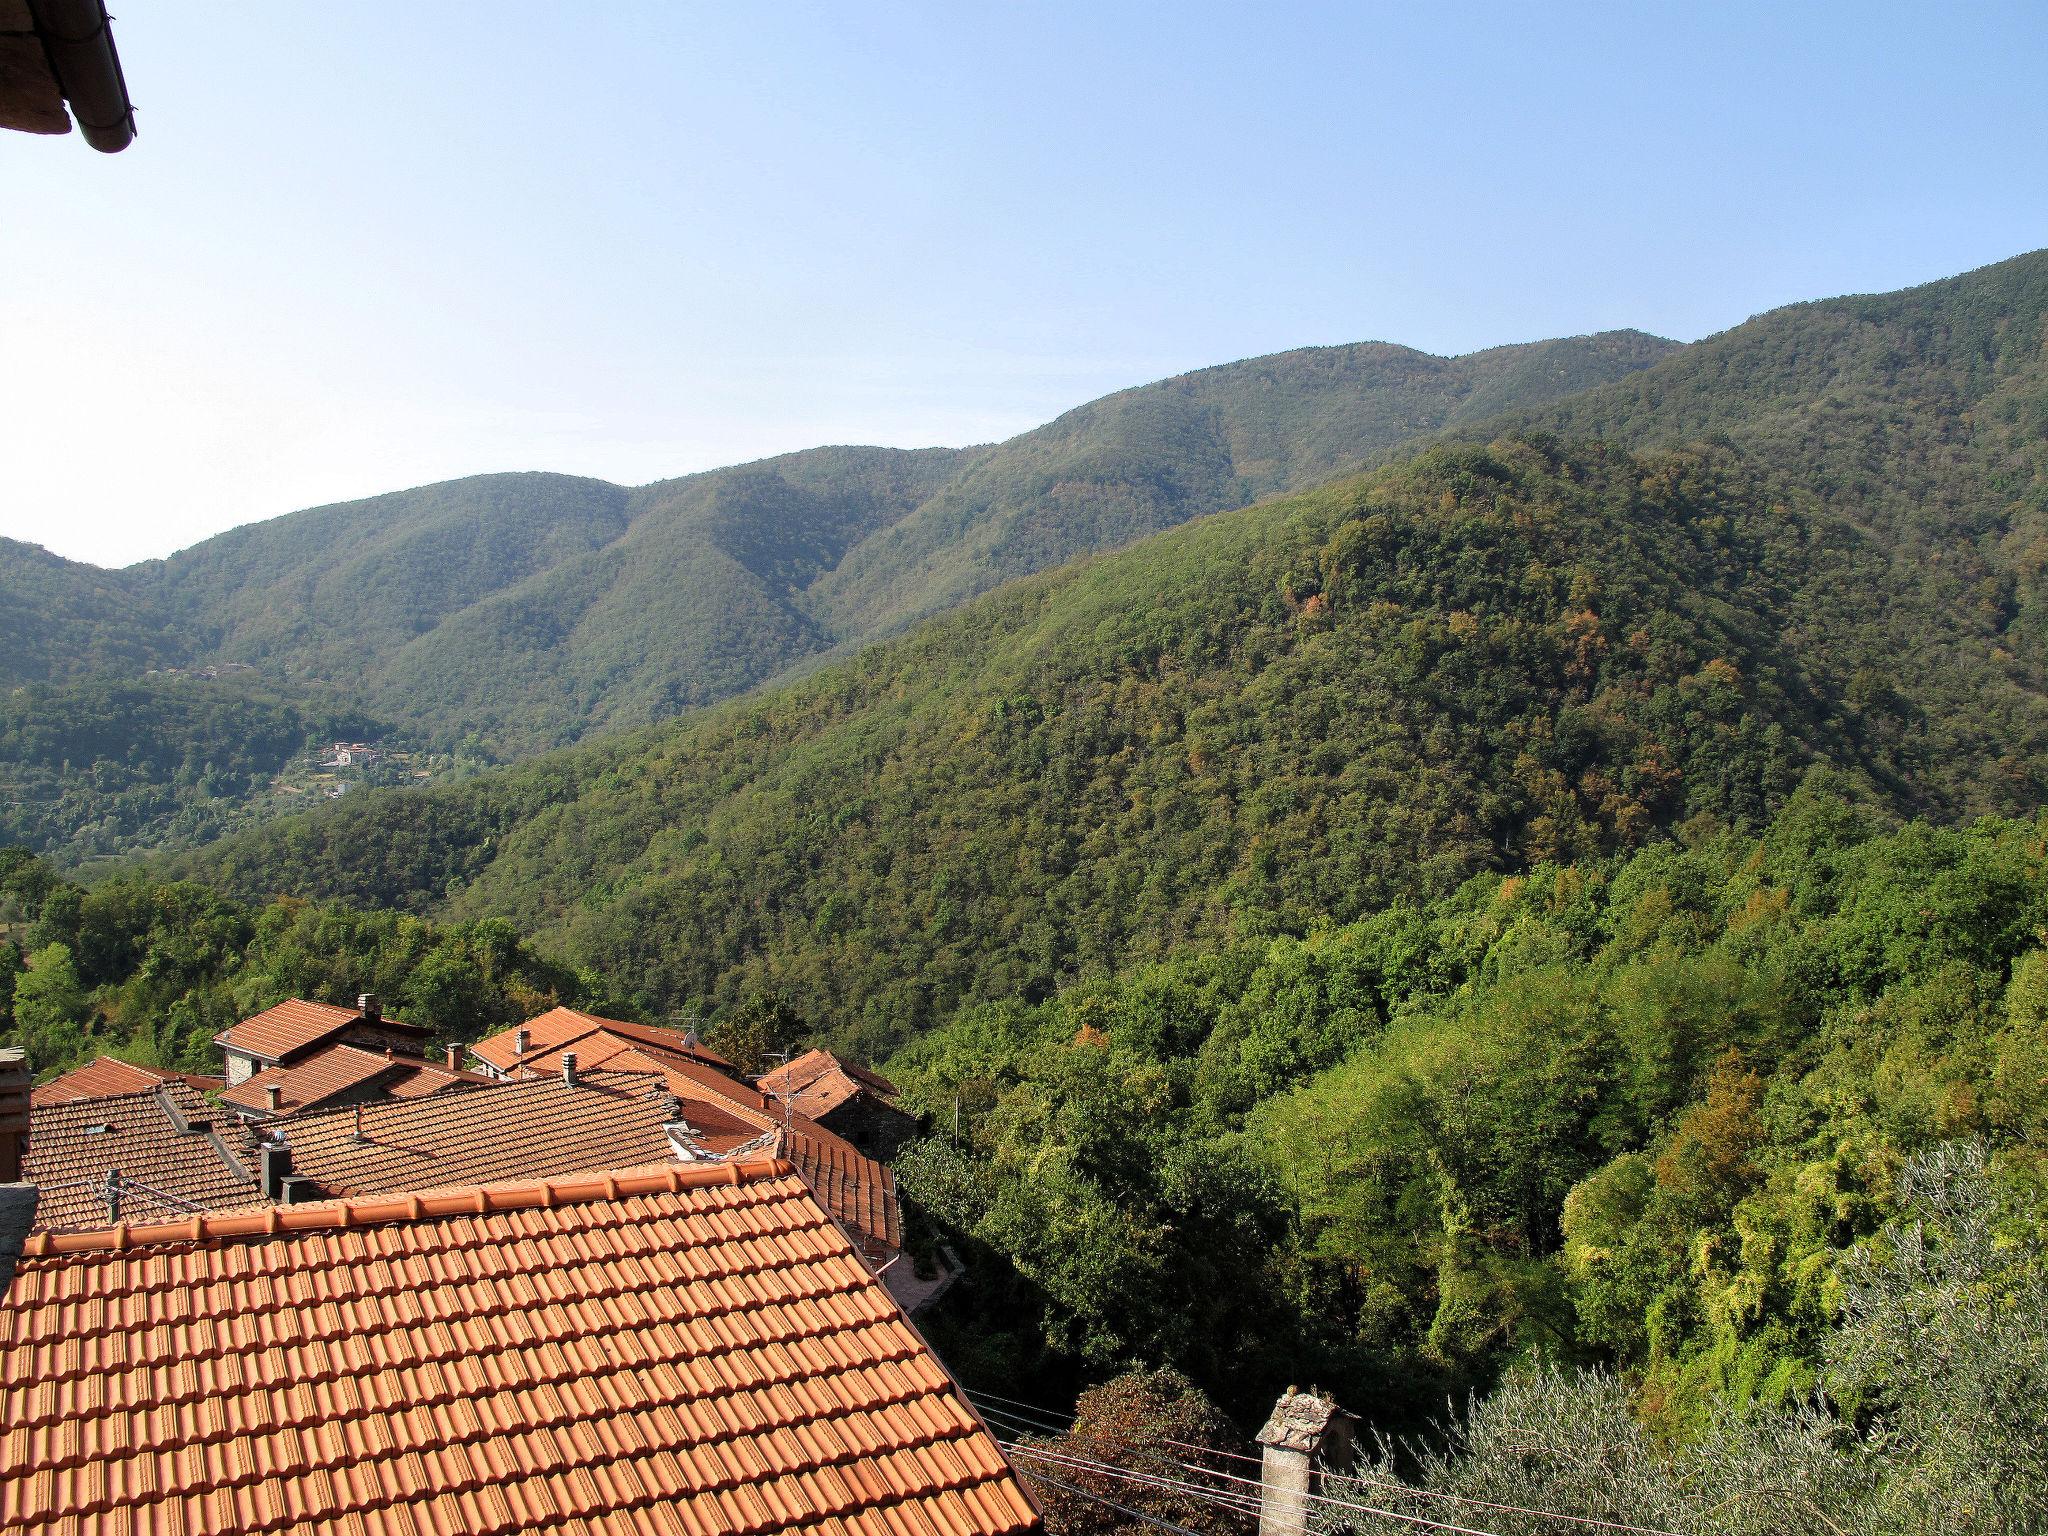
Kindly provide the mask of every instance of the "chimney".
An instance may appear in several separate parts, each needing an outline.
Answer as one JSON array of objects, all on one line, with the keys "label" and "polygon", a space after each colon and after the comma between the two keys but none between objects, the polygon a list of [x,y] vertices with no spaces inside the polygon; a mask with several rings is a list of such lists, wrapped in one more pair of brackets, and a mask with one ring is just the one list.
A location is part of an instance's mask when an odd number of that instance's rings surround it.
[{"label": "chimney", "polygon": [[1303,1536],[1309,1528],[1310,1498],[1324,1494],[1324,1479],[1330,1472],[1347,1473],[1355,1462],[1356,1420],[1327,1395],[1312,1389],[1305,1393],[1291,1387],[1278,1401],[1257,1439],[1263,1450],[1260,1502],[1259,1536]]},{"label": "chimney", "polygon": [[515,1059],[511,1074],[515,1078],[519,1076],[524,1066],[524,1060],[528,1052],[530,1043],[530,1031],[524,1025],[515,1030],[513,1039]]},{"label": "chimney", "polygon": [[366,1022],[378,1022],[381,1018],[381,1005],[376,993],[363,993],[357,997],[357,1011]]},{"label": "chimney", "polygon": [[578,1086],[577,1059],[574,1052],[564,1052],[562,1056],[562,1078],[565,1086],[571,1088]]},{"label": "chimney", "polygon": [[290,1147],[282,1140],[262,1142],[257,1149],[259,1180],[264,1196],[273,1201],[281,1200],[285,1181],[292,1173],[292,1155]]},{"label": "chimney", "polygon": [[270,1114],[275,1115],[280,1112],[282,1091],[281,1084],[273,1082],[265,1086],[267,1109]]},{"label": "chimney", "polygon": [[460,1071],[459,1047],[451,1045],[446,1048],[445,1059],[447,1069],[451,1071]]}]

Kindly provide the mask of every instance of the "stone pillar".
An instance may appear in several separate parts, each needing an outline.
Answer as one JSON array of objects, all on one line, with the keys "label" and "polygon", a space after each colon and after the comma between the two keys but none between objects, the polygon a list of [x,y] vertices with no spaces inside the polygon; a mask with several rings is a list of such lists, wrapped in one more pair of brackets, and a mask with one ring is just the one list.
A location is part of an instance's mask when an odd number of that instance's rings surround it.
[{"label": "stone pillar", "polygon": [[1334,1399],[1311,1388],[1307,1393],[1291,1387],[1279,1399],[1257,1438],[1263,1449],[1259,1536],[1302,1536],[1312,1528],[1314,1509],[1310,1496],[1323,1493],[1325,1471],[1349,1471],[1355,1460],[1357,1420],[1338,1406]]}]

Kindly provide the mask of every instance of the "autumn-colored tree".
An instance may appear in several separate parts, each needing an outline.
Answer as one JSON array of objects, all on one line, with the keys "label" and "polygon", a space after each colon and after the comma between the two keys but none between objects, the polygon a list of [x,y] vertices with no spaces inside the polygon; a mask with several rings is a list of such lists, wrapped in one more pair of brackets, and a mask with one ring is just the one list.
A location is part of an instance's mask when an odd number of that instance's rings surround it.
[{"label": "autumn-colored tree", "polygon": [[[1151,1536],[1147,1521],[1161,1521],[1209,1536],[1247,1536],[1257,1521],[1221,1502],[1235,1486],[1200,1469],[1238,1469],[1222,1452],[1242,1453],[1242,1440],[1224,1416],[1188,1378],[1169,1368],[1120,1375],[1080,1396],[1074,1423],[1065,1435],[1030,1438],[1026,1443],[1047,1453],[1041,1459],[1020,1451],[1016,1463],[1031,1481],[1053,1536]],[[1146,1483],[1089,1468],[1088,1463],[1110,1466],[1158,1481]],[[1219,1495],[1208,1497],[1166,1483],[1216,1487]]]}]

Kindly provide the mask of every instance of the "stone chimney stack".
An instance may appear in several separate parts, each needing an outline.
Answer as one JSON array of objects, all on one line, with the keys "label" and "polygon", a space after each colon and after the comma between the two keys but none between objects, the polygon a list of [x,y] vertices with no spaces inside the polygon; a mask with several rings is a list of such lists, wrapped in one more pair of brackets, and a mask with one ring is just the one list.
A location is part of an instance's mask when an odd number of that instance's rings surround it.
[{"label": "stone chimney stack", "polygon": [[267,1111],[273,1115],[279,1113],[281,1106],[281,1084],[273,1082],[265,1086],[266,1103]]},{"label": "stone chimney stack", "polygon": [[564,1052],[561,1059],[563,1084],[572,1089],[578,1085],[577,1058],[575,1052]]},{"label": "stone chimney stack", "polygon": [[283,1198],[285,1181],[293,1174],[292,1154],[288,1145],[281,1140],[261,1142],[257,1149],[258,1174],[261,1189],[267,1198],[277,1202]]},{"label": "stone chimney stack", "polygon": [[357,1001],[357,1011],[366,1022],[378,1022],[381,1018],[381,1005],[376,993],[359,994]]},{"label": "stone chimney stack", "polygon": [[1356,1460],[1357,1421],[1326,1394],[1289,1388],[1278,1401],[1256,1440],[1263,1447],[1259,1536],[1303,1536],[1310,1526],[1310,1497],[1324,1493],[1325,1474],[1349,1472]]}]

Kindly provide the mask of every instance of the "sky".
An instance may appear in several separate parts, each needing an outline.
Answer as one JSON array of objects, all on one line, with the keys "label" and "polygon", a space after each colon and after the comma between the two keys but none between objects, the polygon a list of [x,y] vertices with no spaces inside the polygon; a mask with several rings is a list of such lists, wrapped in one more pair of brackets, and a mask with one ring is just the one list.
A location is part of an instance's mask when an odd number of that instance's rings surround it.
[{"label": "sky", "polygon": [[397,9],[281,0],[125,0],[115,26],[141,136],[115,157],[66,139],[0,132],[0,533],[106,566],[153,558],[248,520],[474,472],[545,468],[635,483],[829,442],[954,445],[1005,438],[1099,394],[1193,368],[1302,345],[1385,339],[1440,353],[1627,326],[1691,341],[1788,301],[1909,286],[2048,245],[2048,7],[2040,4],[1120,4],[720,4],[415,0]]}]

